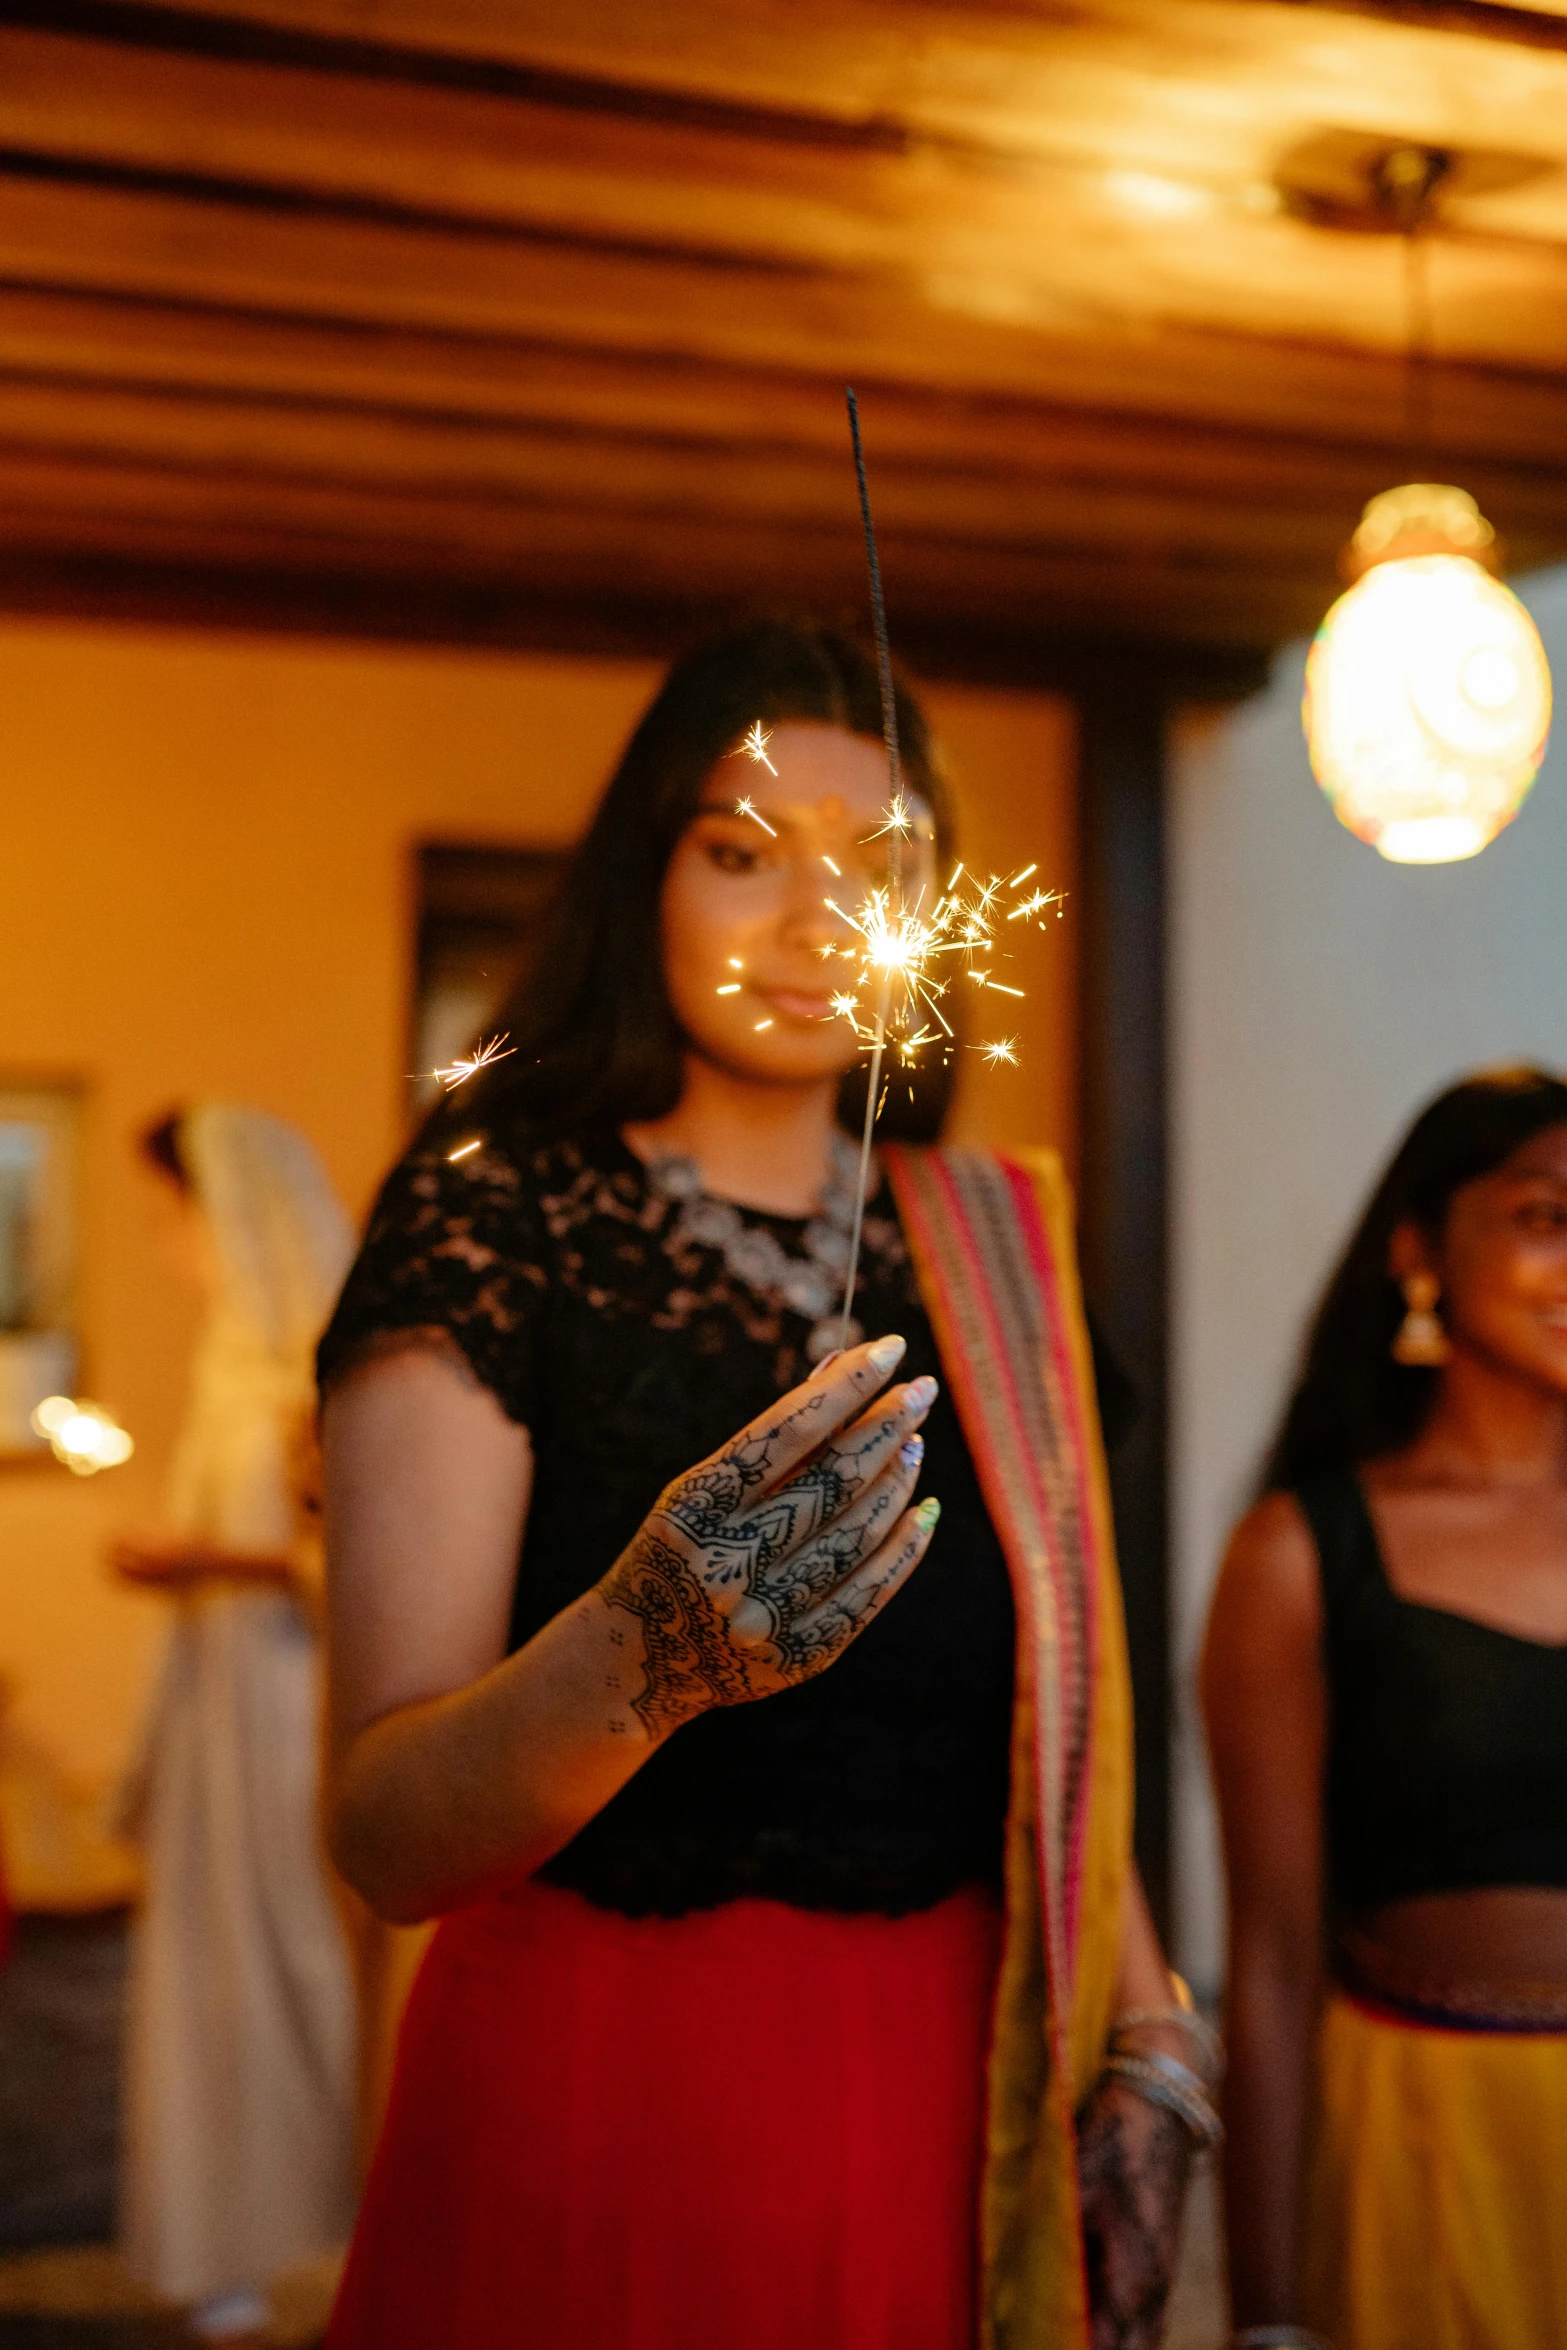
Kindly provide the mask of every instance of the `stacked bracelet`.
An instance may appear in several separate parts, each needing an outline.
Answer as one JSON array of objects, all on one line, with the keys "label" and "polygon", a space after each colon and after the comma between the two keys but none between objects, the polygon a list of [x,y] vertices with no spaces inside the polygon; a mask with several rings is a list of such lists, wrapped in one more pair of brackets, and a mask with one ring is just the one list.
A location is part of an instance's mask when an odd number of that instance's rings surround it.
[{"label": "stacked bracelet", "polygon": [[1186,2035],[1195,2049],[1206,2089],[1211,2093],[1222,2079],[1225,2067],[1223,2044],[1216,2029],[1189,2005],[1180,2005],[1165,2009],[1128,2010],[1114,2018],[1109,2041],[1113,2052],[1122,2053],[1121,2043],[1135,2031],[1153,2027],[1178,2029]]},{"label": "stacked bracelet", "polygon": [[1188,2066],[1155,2050],[1143,2054],[1112,2053],[1105,2067],[1106,2073],[1126,2081],[1136,2093],[1178,2116],[1200,2147],[1211,2148],[1221,2143],[1224,2133],[1222,2121],[1210,2100],[1204,2080]]}]

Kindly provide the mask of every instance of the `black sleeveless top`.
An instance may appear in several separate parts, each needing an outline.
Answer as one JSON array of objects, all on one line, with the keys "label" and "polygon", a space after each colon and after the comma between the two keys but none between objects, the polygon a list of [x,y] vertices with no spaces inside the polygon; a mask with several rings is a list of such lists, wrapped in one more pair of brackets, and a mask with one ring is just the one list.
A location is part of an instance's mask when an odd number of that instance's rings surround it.
[{"label": "black sleeveless top", "polygon": [[1357,1475],[1345,1469],[1305,1482],[1295,1494],[1315,1537],[1320,1563],[1331,1718],[1325,1788],[1331,1900],[1341,1918],[1415,1895],[1505,1885],[1567,1887],[1567,1645],[1544,1644],[1396,1594],[1389,1581],[1369,1508]]},{"label": "black sleeveless top", "polygon": [[[452,1164],[441,1149],[416,1149],[389,1177],[319,1354],[322,1385],[390,1335],[416,1328],[445,1334],[533,1441],[535,1484],[515,1589],[509,1646],[516,1648],[606,1572],[665,1485],[807,1374],[808,1319],[749,1290],[719,1251],[676,1233],[677,1211],[615,1132],[541,1144],[492,1133],[482,1150]],[[673,1915],[751,1894],[815,1909],[901,1913],[932,1905],[967,1883],[1000,1883],[1014,1660],[1010,1578],[946,1389],[927,1418],[920,1492],[942,1499],[941,1529],[911,1582],[825,1674],[798,1688],[685,1724],[541,1873],[616,1911]],[[868,1333],[900,1331],[909,1343],[899,1380],[941,1370],[892,1203],[885,1187],[867,1216],[856,1312]],[[800,1257],[805,1220],[744,1211],[744,1221]]]}]

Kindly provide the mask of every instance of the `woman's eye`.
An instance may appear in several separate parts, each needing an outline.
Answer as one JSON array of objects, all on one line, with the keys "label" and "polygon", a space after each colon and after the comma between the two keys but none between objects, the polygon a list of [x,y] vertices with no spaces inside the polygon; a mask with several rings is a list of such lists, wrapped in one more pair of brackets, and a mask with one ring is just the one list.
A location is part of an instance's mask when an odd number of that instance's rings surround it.
[{"label": "woman's eye", "polygon": [[1523,1229],[1533,1234],[1554,1235],[1567,1230],[1567,1203],[1560,1200],[1527,1202],[1520,1210],[1518,1220]]},{"label": "woman's eye", "polygon": [[732,875],[749,875],[757,869],[759,858],[756,851],[731,842],[714,840],[707,843],[707,855],[711,863],[720,871]]}]

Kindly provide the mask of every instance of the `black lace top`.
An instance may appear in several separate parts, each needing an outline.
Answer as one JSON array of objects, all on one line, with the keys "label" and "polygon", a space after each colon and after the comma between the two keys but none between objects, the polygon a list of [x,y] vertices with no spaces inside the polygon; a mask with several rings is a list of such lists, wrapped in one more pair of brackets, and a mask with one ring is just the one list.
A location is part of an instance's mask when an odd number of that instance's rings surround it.
[{"label": "black lace top", "polygon": [[[453,1165],[440,1149],[415,1151],[391,1175],[319,1353],[323,1387],[364,1351],[412,1329],[446,1333],[533,1441],[536,1480],[515,1590],[510,1639],[515,1648],[605,1573],[664,1486],[807,1373],[808,1320],[738,1281],[721,1252],[677,1233],[679,1213],[614,1133],[507,1149],[497,1138]],[[932,1905],[965,1883],[998,1881],[1007,1793],[1014,1637],[1009,1577],[951,1401],[944,1390],[928,1417],[920,1492],[940,1496],[944,1516],[928,1554],[908,1585],[826,1673],[796,1689],[700,1717],[680,1728],[542,1873],[626,1914],[672,1914],[757,1894],[808,1908],[899,1913]],[[868,1214],[856,1312],[869,1335],[896,1329],[909,1341],[899,1379],[941,1369],[886,1187]],[[804,1220],[743,1212],[800,1257]]]}]

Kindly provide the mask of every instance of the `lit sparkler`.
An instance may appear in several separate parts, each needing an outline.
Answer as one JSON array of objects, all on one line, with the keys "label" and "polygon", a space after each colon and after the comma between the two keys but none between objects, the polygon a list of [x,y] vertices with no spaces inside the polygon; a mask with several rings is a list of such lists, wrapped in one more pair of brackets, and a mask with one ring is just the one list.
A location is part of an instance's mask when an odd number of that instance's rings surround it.
[{"label": "lit sparkler", "polygon": [[[1020,997],[1023,991],[996,978],[990,967],[1001,900],[1034,878],[1038,864],[1030,862],[1008,881],[994,875],[984,883],[966,879],[960,864],[927,912],[923,888],[911,904],[904,889],[902,851],[915,832],[913,810],[902,779],[895,696],[882,585],[855,394],[847,387],[847,408],[868,567],[890,792],[882,823],[869,838],[889,838],[890,880],[854,910],[826,901],[854,935],[855,943],[825,950],[855,962],[856,984],[833,993],[832,1014],[847,1020],[870,1050],[866,1104],[838,1345],[848,1347],[875,1122],[881,1105],[883,1064],[889,1050],[908,1068],[931,1045],[950,1053],[957,1041],[940,1003],[951,975],[960,970],[982,987]],[[1035,922],[1050,910],[1061,911],[1060,893],[1037,890],[1006,908],[1005,920]],[[980,1048],[991,1067],[1017,1063],[1016,1040],[1008,1036]]]},{"label": "lit sparkler", "polygon": [[1061,906],[1059,892],[1036,892],[1029,902],[1001,911],[1005,883],[995,875],[982,884],[959,867],[926,914],[922,895],[910,905],[888,888],[875,890],[857,910],[829,898],[825,902],[853,934],[853,941],[827,947],[824,953],[856,963],[856,985],[833,994],[833,1013],[850,1021],[861,1041],[910,1063],[921,1049],[942,1039],[954,1046],[957,1038],[941,1003],[952,978],[961,975],[980,986],[1021,998],[1024,991],[998,978],[993,969],[998,922],[1027,914],[1042,929],[1041,914]]},{"label": "lit sparkler", "polygon": [[885,815],[885,820],[869,837],[873,839],[891,835],[903,839],[912,838],[914,825],[911,805],[905,792],[895,789]]},{"label": "lit sparkler", "polygon": [[776,829],[762,817],[751,799],[744,796],[737,800],[735,807],[736,815],[749,818],[757,824],[772,837],[777,838]]},{"label": "lit sparkler", "polygon": [[517,1048],[508,1048],[506,1033],[502,1033],[487,1043],[481,1044],[471,1055],[459,1056],[448,1066],[435,1069],[433,1074],[447,1090],[451,1091],[480,1071],[502,1058],[511,1057]]}]

